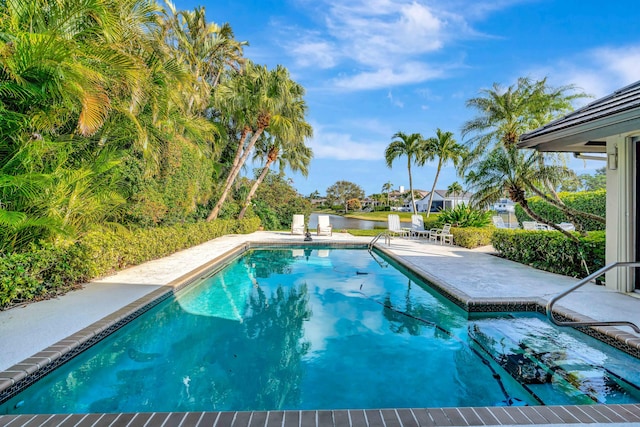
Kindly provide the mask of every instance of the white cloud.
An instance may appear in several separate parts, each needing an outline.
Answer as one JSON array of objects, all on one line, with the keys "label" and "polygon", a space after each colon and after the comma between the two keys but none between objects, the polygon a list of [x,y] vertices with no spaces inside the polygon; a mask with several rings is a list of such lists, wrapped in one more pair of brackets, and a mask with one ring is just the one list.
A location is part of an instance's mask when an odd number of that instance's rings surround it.
[{"label": "white cloud", "polygon": [[637,65],[640,61],[640,44],[614,47],[600,47],[579,53],[570,58],[565,58],[552,66],[538,68],[528,73],[537,78],[547,76],[556,84],[571,84],[575,85],[585,92],[598,98],[606,95],[619,88],[634,82],[640,80],[640,69]]},{"label": "white cloud", "polygon": [[303,34],[290,42],[287,51],[291,53],[300,67],[330,68],[351,65],[352,69],[328,81],[341,90],[368,90],[423,82],[440,76],[453,65],[444,65],[431,57],[437,53],[441,62],[449,54],[443,49],[451,40],[480,35],[468,24],[469,18],[477,18],[499,8],[504,8],[525,0],[501,0],[497,7],[494,1],[475,1],[473,7],[463,7],[458,3],[437,3],[421,0],[324,0],[311,2],[301,0],[301,6],[308,9],[319,26],[311,30],[300,30]]},{"label": "white cloud", "polygon": [[385,147],[389,144],[383,142],[353,141],[352,135],[348,134],[323,131],[322,126],[314,125],[314,137],[310,140],[308,144],[312,149],[314,154],[314,158],[321,159],[350,160],[379,160],[383,159]]},{"label": "white cloud", "polygon": [[334,82],[335,87],[345,90],[358,90],[386,88],[406,84],[422,82],[444,75],[444,69],[432,68],[427,64],[416,62],[412,62],[400,65],[394,68],[380,68],[369,71],[361,72],[351,76],[342,76],[335,79]]}]

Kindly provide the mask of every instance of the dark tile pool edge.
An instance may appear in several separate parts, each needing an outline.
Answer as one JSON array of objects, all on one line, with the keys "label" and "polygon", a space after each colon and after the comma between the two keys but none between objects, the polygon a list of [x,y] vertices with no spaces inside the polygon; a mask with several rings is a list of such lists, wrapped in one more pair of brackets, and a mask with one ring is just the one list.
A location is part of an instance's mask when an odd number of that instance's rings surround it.
[{"label": "dark tile pool edge", "polygon": [[[447,283],[440,278],[432,275],[421,269],[411,262],[401,258],[386,248],[376,245],[375,248],[412,273],[428,282],[438,293],[470,314],[479,313],[516,312],[536,312],[545,315],[547,301],[541,298],[473,298],[459,289]],[[575,328],[580,331],[609,345],[628,354],[640,359],[640,337],[615,327],[608,327],[595,326]],[[556,318],[562,321],[595,321],[597,320],[560,306],[556,306],[553,311]]]},{"label": "dark tile pool edge", "polygon": [[[292,411],[258,411],[247,413],[237,412],[153,413],[118,414],[60,414],[0,415],[0,426],[43,425],[49,426],[86,424],[95,426],[126,425],[133,421],[138,425],[156,426],[172,424],[190,426],[245,426],[253,425],[252,420],[264,420],[263,426],[354,426],[387,425],[405,426],[444,425],[450,426],[550,424],[640,422],[640,404],[621,405],[496,407],[484,407],[395,409]],[[353,242],[295,242],[254,241],[243,243],[128,305],[23,361],[0,373],[0,403],[10,398],[54,369],[166,299],[204,274],[213,273],[235,257],[252,248],[316,246],[320,247],[365,249],[368,244]],[[499,300],[474,300],[464,293],[417,268],[394,254],[377,248],[394,261],[431,284],[443,295],[468,312],[541,311],[543,301]],[[617,341],[625,334],[613,328],[594,328],[603,330],[598,332]],[[572,315],[580,315],[576,313],[566,313],[567,319],[576,320]],[[242,419],[247,423],[238,423]]]},{"label": "dark tile pool edge", "polygon": [[203,274],[212,273],[249,248],[249,244],[242,244],[234,248],[190,271],[118,310],[50,346],[0,373],[0,403],[4,402],[17,394],[58,367],[116,331],[128,323],[168,298],[176,292],[190,284]]},{"label": "dark tile pool edge", "polygon": [[27,425],[32,426],[44,425],[51,426],[90,425],[96,427],[136,425],[155,426],[214,426],[219,427],[232,426],[236,427],[265,426],[292,427],[323,427],[327,426],[344,427],[395,426],[399,427],[440,426],[519,425],[551,424],[555,425],[572,424],[640,424],[640,405],[626,404],[622,405],[559,406],[433,408],[374,409],[360,410],[276,411],[164,413],[83,414],[19,415],[0,415],[0,426],[8,426],[15,427]]}]

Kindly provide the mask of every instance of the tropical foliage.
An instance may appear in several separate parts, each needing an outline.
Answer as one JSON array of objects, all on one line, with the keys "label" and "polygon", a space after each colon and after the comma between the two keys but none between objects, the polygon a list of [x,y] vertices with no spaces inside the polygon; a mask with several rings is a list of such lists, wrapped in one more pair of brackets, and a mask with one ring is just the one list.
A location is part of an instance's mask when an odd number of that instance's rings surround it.
[{"label": "tropical foliage", "polygon": [[354,183],[347,181],[339,181],[327,188],[326,195],[328,200],[333,204],[339,205],[343,207],[346,213],[348,213],[349,207],[354,205],[353,199],[357,199],[358,201],[364,197],[364,192],[361,187]]},{"label": "tropical foliage", "polygon": [[415,199],[415,195],[413,189],[413,179],[411,169],[412,164],[423,165],[425,161],[426,144],[421,134],[417,133],[410,134],[406,134],[402,132],[397,132],[393,137],[393,141],[386,147],[384,155],[387,166],[391,168],[395,159],[404,156],[407,160],[407,168],[409,180],[409,192],[411,199],[413,213],[417,214]]},{"label": "tropical foliage", "polygon": [[449,223],[456,227],[482,227],[488,225],[491,221],[491,212],[483,209],[478,209],[464,203],[460,203],[452,208],[441,210],[438,220],[439,224]]},{"label": "tropical foliage", "polygon": [[[221,214],[254,215],[249,206],[273,163],[305,173],[312,154],[304,142],[313,133],[305,118],[307,111],[303,88],[291,79],[286,68],[278,66],[270,70],[243,57],[244,42],[236,40],[230,26],[207,22],[203,6],[190,11],[178,10],[170,1],[161,5],[153,0],[34,0],[30,1],[8,0],[0,3],[0,252],[31,251],[31,243],[80,241],[90,230],[163,226],[214,218]],[[257,154],[265,160],[263,170],[250,191],[224,205],[245,162],[257,143]]]},{"label": "tropical foliage", "polygon": [[[558,193],[558,195],[565,205],[573,209],[603,217],[606,215],[606,190],[600,190],[594,191],[570,193]],[[567,222],[571,220],[561,210],[538,197],[534,196],[527,199],[527,203],[531,210],[555,223]],[[605,226],[601,222],[592,220],[583,216],[579,216],[574,219],[577,227],[583,230],[589,231],[598,230],[604,230]],[[520,206],[516,206],[515,213],[519,222],[532,220]]]}]

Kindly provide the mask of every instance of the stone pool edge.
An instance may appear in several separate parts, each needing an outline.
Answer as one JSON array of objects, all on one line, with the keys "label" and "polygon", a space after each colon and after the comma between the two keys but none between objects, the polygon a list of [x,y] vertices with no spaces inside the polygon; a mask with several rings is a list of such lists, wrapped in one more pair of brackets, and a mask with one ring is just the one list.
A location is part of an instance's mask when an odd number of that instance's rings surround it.
[{"label": "stone pool edge", "polygon": [[[576,423],[603,423],[640,422],[640,405],[635,404],[619,405],[596,405],[607,408],[600,411],[573,406],[459,408],[289,411],[218,412],[194,413],[200,415],[195,425],[213,417],[215,425],[252,425],[257,418],[264,418],[266,423],[270,414],[278,414],[284,426],[285,414],[299,414],[300,422],[305,413],[312,425],[370,425],[368,417],[380,417],[384,424],[386,416],[397,420],[400,425],[424,425],[416,414],[427,415],[426,425],[489,425],[487,421],[497,424]],[[0,403],[11,398],[56,368],[160,303],[204,274],[211,274],[239,255],[252,248],[313,246],[335,248],[351,248],[366,249],[366,244],[355,242],[295,242],[251,241],[242,243],[161,287],[54,344],[0,373]],[[528,300],[514,298],[493,299],[489,298],[472,298],[455,287],[428,273],[382,247],[376,246],[377,250],[413,274],[428,282],[439,293],[469,313],[517,311],[544,313],[545,302],[541,297]],[[81,422],[90,416],[95,416],[95,425],[110,425],[125,414],[35,415],[0,415],[0,425],[41,422],[54,425],[57,420],[66,424],[74,416]],[[640,341],[635,336],[611,327],[579,328],[586,333],[640,359]],[[147,414],[132,414],[131,420],[140,416],[147,417],[147,425],[160,425],[166,423],[170,417],[182,417],[183,423],[192,413],[151,413]],[[593,320],[576,312],[559,308],[556,313],[562,318],[572,320]],[[352,416],[364,415],[362,424],[353,422]],[[233,415],[229,424],[222,422],[229,414]],[[248,416],[246,424],[240,421]],[[443,417],[439,422],[437,417]]]}]

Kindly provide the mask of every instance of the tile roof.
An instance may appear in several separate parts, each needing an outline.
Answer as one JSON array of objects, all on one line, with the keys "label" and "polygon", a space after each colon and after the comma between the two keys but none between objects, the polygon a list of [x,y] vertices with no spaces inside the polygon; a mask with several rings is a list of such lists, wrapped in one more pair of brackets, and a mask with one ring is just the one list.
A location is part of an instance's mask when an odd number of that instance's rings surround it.
[{"label": "tile roof", "polygon": [[603,138],[620,133],[624,133],[640,129],[640,81],[637,81],[589,104],[563,117],[549,123],[520,137],[519,148],[535,148],[542,151],[604,151],[603,144],[595,139]]}]

